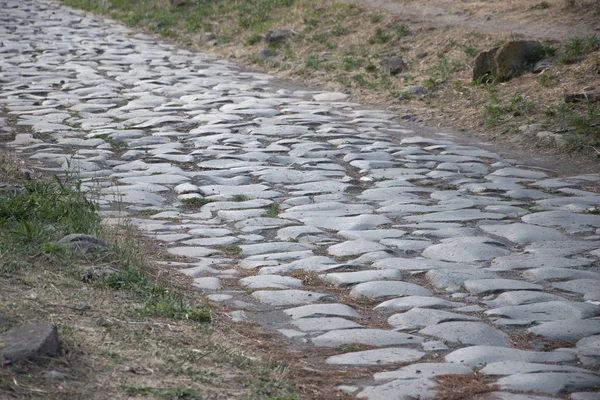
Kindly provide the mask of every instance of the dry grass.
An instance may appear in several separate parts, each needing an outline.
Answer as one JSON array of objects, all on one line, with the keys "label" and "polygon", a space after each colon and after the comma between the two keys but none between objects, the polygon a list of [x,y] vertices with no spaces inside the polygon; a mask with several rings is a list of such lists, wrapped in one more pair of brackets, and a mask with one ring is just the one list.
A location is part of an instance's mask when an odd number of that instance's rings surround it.
[{"label": "dry grass", "polygon": [[436,397],[436,400],[455,400],[468,399],[475,395],[494,391],[497,388],[493,385],[489,385],[489,381],[480,373],[475,372],[471,374],[457,375],[441,375],[434,378],[439,384],[441,388],[438,388],[439,393]]}]

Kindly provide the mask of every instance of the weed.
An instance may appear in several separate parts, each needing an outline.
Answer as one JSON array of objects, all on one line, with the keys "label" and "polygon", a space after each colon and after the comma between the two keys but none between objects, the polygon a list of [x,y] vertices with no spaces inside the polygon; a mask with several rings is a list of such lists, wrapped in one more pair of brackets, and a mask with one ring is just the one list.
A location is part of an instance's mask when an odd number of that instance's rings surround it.
[{"label": "weed", "polygon": [[365,71],[369,72],[370,73],[374,74],[376,73],[378,69],[377,66],[371,63],[365,67]]},{"label": "weed", "polygon": [[188,198],[182,199],[182,203],[187,206],[191,208],[199,208],[209,203],[214,202],[214,200],[198,197],[190,197],[192,198]]},{"label": "weed", "polygon": [[279,216],[280,210],[281,212],[279,203],[273,203],[270,204],[263,216],[271,218],[278,218]]},{"label": "weed", "polygon": [[236,202],[244,202],[249,200],[250,199],[246,196],[242,194],[238,194],[233,196],[232,200]]},{"label": "weed", "polygon": [[368,43],[371,44],[384,44],[390,41],[391,37],[390,35],[385,32],[382,28],[378,27],[377,26],[375,33],[368,39]]},{"label": "weed", "polygon": [[240,256],[242,252],[242,251],[241,247],[237,246],[233,245],[235,246],[227,246],[223,247],[220,249],[222,253],[226,254],[224,255],[235,256]]},{"label": "weed", "polygon": [[536,77],[536,81],[543,87],[548,87],[555,83],[557,80],[556,76],[552,75],[548,73],[541,73]]},{"label": "weed", "polygon": [[408,26],[405,24],[399,24],[394,29],[396,37],[399,39],[401,39],[406,36],[409,35],[410,32]]},{"label": "weed", "polygon": [[311,55],[307,57],[305,61],[305,66],[306,68],[315,70],[319,68],[321,62],[320,61],[317,57]]},{"label": "weed", "polygon": [[378,23],[382,20],[382,16],[379,14],[371,14],[370,17],[371,22],[374,24]]},{"label": "weed", "polygon": [[147,294],[143,308],[139,310],[141,315],[150,316],[158,316],[180,320],[188,320],[203,323],[211,321],[211,314],[209,309],[200,309],[189,306],[180,293],[173,293],[167,288],[161,285],[154,284],[146,290]]},{"label": "weed", "polygon": [[253,45],[262,41],[263,40],[263,36],[257,33],[254,33],[252,34],[246,38],[245,43],[247,45]]},{"label": "weed", "polygon": [[461,47],[465,53],[468,57],[474,58],[477,56],[478,52],[477,48],[474,47],[470,45],[464,44]]},{"label": "weed", "polygon": [[342,68],[346,71],[356,70],[362,66],[362,60],[355,58],[351,56],[345,56],[342,61]]},{"label": "weed", "polygon": [[593,36],[583,37],[575,37],[566,42],[563,49],[563,53],[557,58],[557,63],[562,64],[570,64],[578,61],[581,56],[587,53],[600,49],[600,38],[594,35]]},{"label": "weed", "polygon": [[454,73],[461,69],[462,66],[461,63],[455,60],[449,60],[445,58],[439,58],[436,64],[427,69],[426,72],[429,76],[428,83],[429,88],[433,88],[441,84],[446,82]]},{"label": "weed", "polygon": [[357,74],[352,76],[352,80],[361,87],[373,89],[377,87],[377,84],[369,81],[361,74]]}]

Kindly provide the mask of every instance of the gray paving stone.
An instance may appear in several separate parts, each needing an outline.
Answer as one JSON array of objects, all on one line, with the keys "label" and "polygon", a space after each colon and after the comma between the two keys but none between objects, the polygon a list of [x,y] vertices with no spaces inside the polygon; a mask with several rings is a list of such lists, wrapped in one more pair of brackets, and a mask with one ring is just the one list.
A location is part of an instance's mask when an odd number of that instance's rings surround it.
[{"label": "gray paving stone", "polygon": [[401,345],[420,344],[424,339],[418,336],[380,329],[345,329],[330,331],[311,339],[312,343],[318,347],[337,347],[348,344],[361,344],[379,347]]},{"label": "gray paving stone", "polygon": [[333,304],[318,304],[302,306],[285,310],[284,312],[292,318],[292,319],[297,320],[301,318],[316,317],[340,317],[354,319],[360,318],[360,316],[352,307],[342,304],[337,303]]},{"label": "gray paving stone", "polygon": [[378,229],[374,230],[343,230],[338,232],[338,235],[350,240],[378,241],[382,239],[391,238],[398,238],[406,235],[406,231],[394,229]]},{"label": "gray paving stone", "polygon": [[281,289],[296,288],[304,286],[300,279],[285,276],[275,275],[258,275],[256,276],[251,276],[243,278],[238,281],[239,284],[250,289],[264,289],[266,288]]},{"label": "gray paving stone", "polygon": [[507,361],[515,361],[537,363],[556,363],[573,361],[576,357],[572,352],[568,351],[557,350],[548,352],[539,352],[522,350],[505,347],[501,347],[484,345],[465,347],[454,351],[443,358],[448,362],[461,364],[473,368],[484,366],[489,363]]},{"label": "gray paving stone", "polygon": [[536,395],[521,394],[517,394],[509,392],[487,392],[489,393],[480,394],[470,398],[470,400],[554,400],[556,397],[551,397]]},{"label": "gray paving stone", "polygon": [[[394,257],[390,258],[388,257],[374,262],[372,267],[386,269],[408,270],[406,271],[416,270],[420,271],[438,269],[459,269],[469,267],[469,264],[459,263],[454,263],[436,260],[421,258],[406,258]],[[477,268],[474,264],[471,268]]]},{"label": "gray paving stone", "polygon": [[379,241],[382,244],[393,248],[397,251],[399,251],[405,254],[420,254],[422,250],[423,250],[431,245],[431,241],[421,240],[387,239],[383,239]]},{"label": "gray paving stone", "polygon": [[268,243],[260,243],[256,244],[240,245],[241,253],[244,256],[252,256],[273,253],[290,252],[306,250],[306,247],[302,245],[297,243],[285,242],[272,242]]},{"label": "gray paving stone", "polygon": [[546,174],[540,171],[527,170],[525,169],[511,167],[507,167],[495,171],[490,175],[496,175],[501,176],[522,178],[537,179],[546,178],[547,176]]},{"label": "gray paving stone", "polygon": [[386,365],[416,361],[425,356],[425,353],[414,349],[404,348],[386,348],[382,349],[378,349],[347,353],[328,357],[326,360],[326,364],[343,365],[352,365],[357,366],[368,365]]},{"label": "gray paving stone", "polygon": [[496,278],[497,279],[479,279],[465,280],[464,285],[465,289],[471,293],[480,295],[517,290],[527,290],[532,291],[539,290],[543,290],[543,286],[522,281],[517,280]]},{"label": "gray paving stone", "polygon": [[189,257],[193,258],[206,257],[218,253],[218,251],[209,248],[198,246],[188,246],[184,247],[172,247],[167,250],[170,253],[178,256]]},{"label": "gray paving stone", "polygon": [[506,390],[525,391],[530,391],[539,393],[558,394],[577,390],[596,389],[600,386],[600,379],[597,375],[587,374],[576,372],[547,372],[543,373],[537,373],[515,374],[499,379],[496,383],[500,389]]},{"label": "gray paving stone", "polygon": [[418,363],[405,366],[397,370],[381,372],[375,373],[373,377],[375,381],[385,381],[395,379],[409,380],[411,379],[432,378],[441,375],[459,375],[471,373],[472,371],[470,367],[459,364],[451,363],[438,363],[432,362],[430,363]]},{"label": "gray paving stone", "polygon": [[510,342],[507,335],[501,331],[486,324],[481,322],[468,322],[462,321],[460,322],[446,322],[429,326],[419,331],[419,334],[437,337],[449,341],[462,344],[473,345],[506,346],[510,346]]},{"label": "gray paving stone", "polygon": [[545,226],[556,226],[561,228],[568,232],[573,233],[590,232],[600,227],[600,215],[586,214],[587,215],[571,213],[566,211],[545,211],[526,215],[521,218],[526,223]]},{"label": "gray paving stone", "polygon": [[438,395],[437,382],[430,379],[411,379],[407,380],[396,380],[377,386],[367,386],[356,396],[359,398],[365,398],[371,400],[409,400],[417,398],[420,400],[429,400],[433,399]]},{"label": "gray paving stone", "polygon": [[299,290],[262,290],[253,292],[252,295],[262,303],[275,307],[308,304],[327,299],[335,300],[334,296],[321,293]]},{"label": "gray paving stone", "polygon": [[600,292],[599,280],[595,279],[585,278],[587,279],[578,279],[570,280],[566,282],[561,282],[551,284],[555,288],[571,292],[579,293],[583,294]]},{"label": "gray paving stone", "polygon": [[568,324],[563,321],[553,321],[541,323],[541,324],[528,329],[528,332],[551,340],[561,340],[565,341],[578,340],[588,336],[600,334],[600,319],[585,319],[573,324]]},{"label": "gray paving stone", "polygon": [[589,336],[579,340],[576,344],[577,349],[587,355],[600,356],[600,335],[593,336]]},{"label": "gray paving stone", "polygon": [[502,361],[500,362],[496,362],[490,363],[480,370],[484,375],[505,375],[533,373],[548,372],[571,372],[587,373],[591,372],[585,369],[566,365],[555,365],[536,363],[531,363],[519,361]]},{"label": "gray paving stone", "polygon": [[391,296],[430,296],[432,295],[430,291],[423,287],[412,283],[397,281],[373,281],[357,284],[350,292],[351,297],[360,297],[375,298]]},{"label": "gray paving stone", "polygon": [[497,274],[485,270],[472,268],[468,269],[452,268],[445,269],[431,270],[427,272],[425,276],[428,281],[437,288],[444,290],[447,292],[455,292],[460,291],[465,281],[476,279],[492,279],[497,278]]},{"label": "gray paving stone", "polygon": [[548,255],[537,253],[530,254],[525,253],[494,258],[491,262],[489,270],[496,271],[502,271],[515,270],[530,269],[546,267],[561,268],[561,269],[583,267],[590,266],[593,262],[593,260],[584,258],[570,258]]},{"label": "gray paving stone", "polygon": [[486,240],[478,237],[476,239],[469,237],[465,238],[457,238],[443,239],[442,243],[430,246],[421,253],[425,257],[442,261],[470,263],[490,260],[497,257],[508,255],[510,251],[502,245],[490,239]]},{"label": "gray paving stone", "polygon": [[309,217],[300,219],[300,221],[309,226],[339,231],[344,230],[367,230],[375,228],[381,225],[391,224],[391,220],[384,216],[380,215],[361,215],[354,217]]},{"label": "gray paving stone", "polygon": [[362,328],[363,326],[353,321],[338,317],[314,317],[310,318],[301,318],[291,322],[291,324],[296,326],[300,330],[306,332],[321,332],[335,330],[357,328]]},{"label": "gray paving stone", "polygon": [[597,400],[598,396],[597,390],[593,392],[583,392],[571,393],[570,397],[568,397],[572,400]]},{"label": "gray paving stone", "polygon": [[600,242],[596,241],[570,240],[566,241],[553,241],[535,242],[525,247],[526,253],[541,254],[548,256],[557,256],[566,257],[578,254],[584,252],[600,248]]},{"label": "gray paving stone", "polygon": [[199,278],[195,278],[193,282],[193,286],[201,290],[217,291],[222,289],[221,281],[219,278],[211,277],[203,277]]},{"label": "gray paving stone", "polygon": [[352,272],[339,272],[327,273],[319,275],[320,278],[337,286],[350,286],[358,283],[381,280],[400,280],[402,276],[400,271],[392,269],[388,269],[386,270],[367,270]]},{"label": "gray paving stone", "polygon": [[502,316],[510,318],[531,321],[546,321],[580,319],[590,318],[596,315],[600,312],[600,307],[587,303],[560,301],[550,301],[541,303],[503,307],[487,311],[486,314],[493,316]]},{"label": "gray paving stone", "polygon": [[397,330],[414,330],[446,322],[461,321],[480,321],[480,318],[439,310],[420,308],[413,308],[403,313],[395,314],[387,319],[388,323]]},{"label": "gray paving stone", "polygon": [[495,307],[499,307],[523,305],[552,301],[565,301],[566,299],[560,296],[553,294],[537,291],[530,291],[525,290],[521,291],[510,291],[499,294],[494,300],[488,302],[489,305]]},{"label": "gray paving stone", "polygon": [[405,220],[415,222],[459,222],[475,220],[481,220],[485,219],[490,220],[497,220],[506,219],[505,215],[496,213],[484,212],[474,209],[466,209],[464,210],[448,211],[436,212],[428,214],[410,216],[405,218]]},{"label": "gray paving stone", "polygon": [[383,245],[373,242],[358,240],[354,240],[352,241],[348,241],[331,246],[326,250],[329,254],[335,257],[347,257],[359,255],[370,252],[379,251],[387,248]]},{"label": "gray paving stone", "polygon": [[419,296],[408,296],[385,301],[377,305],[374,309],[377,310],[386,312],[391,311],[406,311],[417,308],[430,308],[434,309],[443,308],[453,308],[460,307],[462,304],[441,299],[437,297]]},{"label": "gray paving stone", "polygon": [[529,280],[539,281],[544,280],[565,280],[588,279],[592,279],[600,282],[600,273],[589,271],[579,270],[567,268],[562,268],[544,267],[528,270],[523,272],[523,277]]},{"label": "gray paving stone", "polygon": [[521,245],[539,241],[556,240],[568,240],[567,236],[554,229],[519,223],[503,225],[479,225],[480,228],[487,233],[494,235],[503,237],[513,242]]}]

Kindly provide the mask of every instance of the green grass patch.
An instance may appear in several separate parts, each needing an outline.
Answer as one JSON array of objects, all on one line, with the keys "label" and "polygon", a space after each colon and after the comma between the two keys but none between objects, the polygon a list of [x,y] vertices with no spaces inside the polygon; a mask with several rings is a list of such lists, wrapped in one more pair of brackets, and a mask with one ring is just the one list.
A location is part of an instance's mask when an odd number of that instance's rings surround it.
[{"label": "green grass patch", "polygon": [[198,197],[192,197],[190,198],[186,198],[181,200],[184,205],[191,208],[199,208],[214,201],[214,200]]}]

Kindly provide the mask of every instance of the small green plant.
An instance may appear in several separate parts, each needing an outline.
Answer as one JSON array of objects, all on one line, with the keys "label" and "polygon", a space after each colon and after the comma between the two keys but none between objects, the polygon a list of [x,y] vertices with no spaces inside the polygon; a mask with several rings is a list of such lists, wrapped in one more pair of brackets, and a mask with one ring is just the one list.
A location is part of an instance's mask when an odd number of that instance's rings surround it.
[{"label": "small green plant", "polygon": [[396,26],[394,30],[395,30],[396,37],[399,39],[401,39],[408,35],[409,35],[410,32],[408,26],[405,24],[400,24]]},{"label": "small green plant", "polygon": [[377,84],[369,81],[365,78],[363,74],[356,74],[352,76],[352,80],[360,87],[369,88],[373,89],[377,87]]},{"label": "small green plant", "polygon": [[305,61],[305,66],[306,68],[315,70],[319,69],[321,63],[319,59],[316,57],[312,55],[311,55],[307,57]]},{"label": "small green plant", "polygon": [[237,194],[239,195],[234,195],[232,198],[233,201],[238,202],[244,202],[249,200],[250,199],[246,196],[242,194]]},{"label": "small green plant", "polygon": [[143,308],[139,310],[141,315],[154,316],[158,316],[180,320],[188,320],[196,322],[205,323],[211,321],[211,314],[209,309],[200,309],[190,306],[184,299],[180,293],[173,293],[167,288],[161,285],[154,284],[146,290],[146,299]]},{"label": "small green plant", "polygon": [[187,206],[191,208],[199,208],[214,201],[214,200],[198,197],[189,197],[191,198],[186,198],[182,199],[182,203]]},{"label": "small green plant", "polygon": [[359,59],[349,55],[343,58],[342,63],[342,68],[346,71],[356,70],[362,66],[362,60]]},{"label": "small green plant", "polygon": [[234,256],[236,257],[241,255],[242,253],[242,248],[238,246],[232,245],[234,246],[225,246],[220,249],[223,254],[230,256]]},{"label": "small green plant", "polygon": [[263,40],[263,36],[257,33],[253,33],[245,39],[245,44],[250,46],[258,43],[262,41]]},{"label": "small green plant", "polygon": [[275,202],[270,204],[263,216],[271,218],[277,218],[279,217],[280,209],[280,204]]},{"label": "small green plant", "polygon": [[368,39],[368,43],[371,44],[384,44],[390,41],[392,37],[381,28],[377,27],[374,34]]}]

